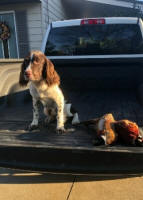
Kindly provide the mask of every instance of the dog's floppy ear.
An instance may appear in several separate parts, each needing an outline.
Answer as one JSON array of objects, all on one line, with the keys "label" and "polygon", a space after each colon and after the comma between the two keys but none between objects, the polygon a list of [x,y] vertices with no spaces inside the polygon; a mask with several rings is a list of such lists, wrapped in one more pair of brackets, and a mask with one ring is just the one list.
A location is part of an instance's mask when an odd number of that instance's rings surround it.
[{"label": "dog's floppy ear", "polygon": [[47,80],[46,81],[49,87],[50,86],[54,84],[58,84],[59,86],[60,82],[60,78],[57,72],[55,71],[53,63],[48,59],[46,57],[44,68],[43,74],[43,78]]},{"label": "dog's floppy ear", "polygon": [[19,77],[19,82],[20,86],[24,86],[23,87],[27,85],[28,84],[28,80],[25,79],[24,74],[24,70],[26,66],[25,61],[26,60],[24,60],[21,66],[21,69]]}]

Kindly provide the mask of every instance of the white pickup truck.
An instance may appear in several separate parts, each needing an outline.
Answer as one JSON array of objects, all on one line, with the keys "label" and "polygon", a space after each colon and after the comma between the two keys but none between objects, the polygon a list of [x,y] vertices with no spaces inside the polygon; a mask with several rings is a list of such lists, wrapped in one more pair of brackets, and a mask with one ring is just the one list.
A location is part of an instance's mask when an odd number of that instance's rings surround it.
[{"label": "white pickup truck", "polygon": [[[43,41],[41,49],[49,59],[51,59],[61,78],[61,87],[79,113],[80,121],[100,117],[106,113],[112,113],[116,120],[125,118],[135,122],[141,127],[143,126],[143,36],[143,21],[139,18],[117,17],[110,18],[81,19],[52,22],[48,28]],[[27,125],[32,118],[31,114],[32,106],[28,91],[24,91],[12,96],[16,99],[16,103],[10,107],[5,103],[3,105],[0,120],[3,120],[3,125],[0,129],[1,140],[0,151],[0,166],[4,166],[41,171],[48,171],[61,173],[94,174],[98,173],[103,174],[143,173],[143,147],[114,146],[94,146],[92,142],[94,135],[90,133],[86,127],[76,127],[75,132],[64,135],[57,135],[52,128],[41,128],[35,132],[24,131],[25,122],[22,118],[27,119]],[[22,109],[18,113],[19,122],[14,121],[18,109]],[[8,135],[7,129],[12,130]]]}]

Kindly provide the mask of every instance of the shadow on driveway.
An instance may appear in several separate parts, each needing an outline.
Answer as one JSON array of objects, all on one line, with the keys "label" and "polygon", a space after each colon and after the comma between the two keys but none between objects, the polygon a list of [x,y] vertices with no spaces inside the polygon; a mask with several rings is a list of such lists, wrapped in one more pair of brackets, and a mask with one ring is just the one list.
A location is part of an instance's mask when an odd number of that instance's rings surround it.
[{"label": "shadow on driveway", "polygon": [[98,181],[102,181],[120,179],[136,177],[142,176],[143,174],[139,175],[110,175],[106,176],[100,175],[89,176],[81,175],[67,175],[61,174],[39,173],[31,172],[14,170],[10,169],[0,168],[0,184],[33,184],[38,183],[36,184],[43,183],[68,183],[77,181],[80,182],[87,182]]}]

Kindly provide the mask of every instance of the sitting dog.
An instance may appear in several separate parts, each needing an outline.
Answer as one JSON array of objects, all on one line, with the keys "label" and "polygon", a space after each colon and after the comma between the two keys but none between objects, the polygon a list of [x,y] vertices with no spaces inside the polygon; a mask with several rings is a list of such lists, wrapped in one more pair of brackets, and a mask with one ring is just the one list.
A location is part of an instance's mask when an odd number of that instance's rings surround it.
[{"label": "sitting dog", "polygon": [[65,122],[67,117],[73,117],[72,124],[80,123],[79,122],[78,116],[77,112],[71,112],[71,104],[67,103],[64,98],[62,91],[59,86],[60,84],[60,78],[58,74],[54,68],[54,66],[50,60],[46,58],[46,57],[42,52],[38,51],[33,51],[29,53],[29,54],[24,60],[21,66],[21,70],[19,79],[19,83],[21,86],[25,86],[29,83],[29,87],[30,93],[32,97],[33,103],[33,120],[29,127],[29,129],[33,129],[37,127],[39,118],[38,104],[39,100],[43,105],[44,109],[44,113],[47,117],[47,121],[49,122],[55,118],[57,118],[57,127],[56,129],[58,133],[66,132],[64,125]]}]

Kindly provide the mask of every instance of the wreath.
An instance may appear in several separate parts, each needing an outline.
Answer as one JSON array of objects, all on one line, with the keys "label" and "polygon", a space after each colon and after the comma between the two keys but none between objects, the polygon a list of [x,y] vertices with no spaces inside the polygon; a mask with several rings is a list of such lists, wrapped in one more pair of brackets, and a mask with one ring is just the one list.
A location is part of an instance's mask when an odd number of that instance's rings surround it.
[{"label": "wreath", "polygon": [[3,22],[0,22],[0,38],[1,40],[5,40],[9,38],[10,36],[10,30],[8,26]]}]

